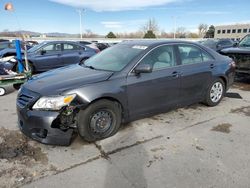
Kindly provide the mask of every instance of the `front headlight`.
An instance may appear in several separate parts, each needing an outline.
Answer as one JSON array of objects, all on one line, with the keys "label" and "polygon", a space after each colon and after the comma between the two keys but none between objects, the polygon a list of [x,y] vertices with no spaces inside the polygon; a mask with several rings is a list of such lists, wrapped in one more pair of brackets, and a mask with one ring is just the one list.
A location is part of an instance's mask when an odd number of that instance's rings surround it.
[{"label": "front headlight", "polygon": [[43,97],[38,100],[33,106],[33,109],[38,110],[60,110],[61,108],[70,104],[76,96],[77,95],[73,94],[71,95],[62,96],[48,97]]}]

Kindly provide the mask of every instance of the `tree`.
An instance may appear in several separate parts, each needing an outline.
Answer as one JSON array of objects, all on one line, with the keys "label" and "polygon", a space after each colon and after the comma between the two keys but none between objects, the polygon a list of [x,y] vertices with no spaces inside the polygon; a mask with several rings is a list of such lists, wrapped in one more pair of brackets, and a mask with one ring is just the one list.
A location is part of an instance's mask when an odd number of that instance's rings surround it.
[{"label": "tree", "polygon": [[211,25],[205,35],[205,38],[214,38],[215,31],[215,27],[212,25]]},{"label": "tree", "polygon": [[152,31],[153,33],[157,33],[159,31],[159,27],[155,19],[153,18],[150,19],[146,22],[144,26],[142,26],[142,31],[145,33],[149,32],[147,31]]},{"label": "tree", "polygon": [[117,38],[115,34],[113,32],[109,32],[106,36],[106,38]]},{"label": "tree", "polygon": [[207,24],[199,24],[198,28],[199,32],[199,36],[202,37],[204,37],[205,33],[206,34],[208,26]]},{"label": "tree", "polygon": [[186,38],[186,28],[184,27],[178,27],[176,30],[176,37],[179,38]]},{"label": "tree", "polygon": [[146,32],[143,38],[156,38],[156,36],[152,30],[148,30],[147,33]]}]

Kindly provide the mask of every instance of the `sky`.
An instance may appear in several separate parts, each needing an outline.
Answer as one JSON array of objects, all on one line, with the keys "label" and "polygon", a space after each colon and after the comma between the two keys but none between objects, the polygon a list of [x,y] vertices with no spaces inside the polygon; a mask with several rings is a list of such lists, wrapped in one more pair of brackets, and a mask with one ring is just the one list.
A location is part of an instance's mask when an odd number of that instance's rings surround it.
[{"label": "sky", "polygon": [[[20,30],[26,30],[44,33],[51,32],[57,32],[74,34],[79,33],[79,14],[77,10],[83,9],[82,22],[83,32],[87,29],[98,34],[104,35],[111,31],[116,33],[131,32],[136,32],[143,26],[148,19],[154,18],[157,22],[161,31],[172,32],[174,29],[174,20],[176,20],[176,27],[185,27],[187,31],[197,32],[198,25],[201,23],[217,25],[240,23],[250,23],[250,13],[249,15],[250,0],[161,0],[76,0],[0,0],[0,31],[7,30],[11,31]],[[4,5],[9,2],[13,3],[14,11],[12,12],[4,10]]]}]

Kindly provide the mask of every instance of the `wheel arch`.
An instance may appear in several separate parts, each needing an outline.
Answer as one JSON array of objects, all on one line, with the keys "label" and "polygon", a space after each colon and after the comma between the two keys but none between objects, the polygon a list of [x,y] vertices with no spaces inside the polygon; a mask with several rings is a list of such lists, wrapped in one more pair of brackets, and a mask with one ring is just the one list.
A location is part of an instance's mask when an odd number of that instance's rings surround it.
[{"label": "wheel arch", "polygon": [[108,96],[101,96],[103,97],[99,97],[91,101],[86,107],[87,107],[96,102],[102,100],[107,100],[118,103],[119,107],[121,108],[122,114],[122,119],[127,117],[127,115],[126,111],[124,107],[124,103],[123,105],[122,102],[118,99],[114,97]]}]

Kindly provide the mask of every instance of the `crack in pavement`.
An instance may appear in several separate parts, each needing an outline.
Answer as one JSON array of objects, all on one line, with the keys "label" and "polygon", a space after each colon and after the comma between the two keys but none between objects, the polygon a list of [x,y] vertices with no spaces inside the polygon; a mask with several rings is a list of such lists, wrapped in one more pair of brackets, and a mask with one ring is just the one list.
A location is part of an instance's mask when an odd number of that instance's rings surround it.
[{"label": "crack in pavement", "polygon": [[217,117],[216,117],[206,120],[199,122],[196,123],[185,127],[177,130],[175,133],[180,132],[189,128],[191,128],[198,125],[206,123],[215,119],[219,117],[221,116],[219,116]]},{"label": "crack in pavement", "polygon": [[[101,145],[96,144],[98,143],[94,143],[94,144],[99,151],[100,153],[100,155],[93,157],[83,162],[75,164],[69,167],[62,170],[56,170],[56,172],[51,176],[57,175],[59,174],[67,171],[82,165],[84,165],[99,159],[102,158],[107,160],[111,164],[113,164],[118,170],[118,167],[111,162],[111,158],[108,156],[119,152],[120,152],[123,150],[131,148],[135,146],[149,142],[153,140],[158,139],[163,137],[163,135],[159,135],[159,136],[154,137],[150,139],[146,139],[141,141],[137,141],[136,143],[126,146],[119,148],[116,149],[109,152],[105,152],[102,148]],[[126,180],[130,183],[132,187],[135,187],[135,185],[129,181],[129,180],[124,173],[120,170],[119,170]],[[38,181],[47,177],[49,176],[45,176],[39,178],[34,181],[30,182],[27,182],[21,186],[23,186],[26,185],[30,183]]]}]

